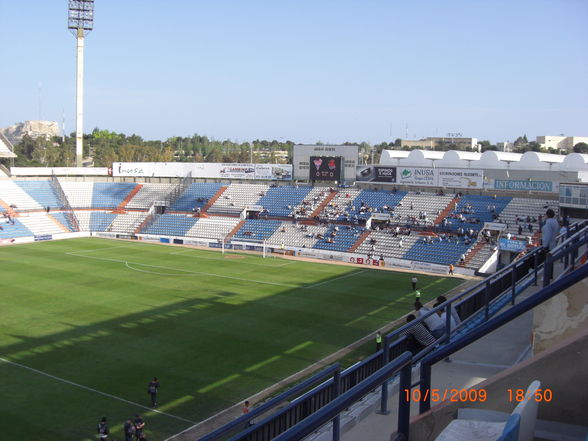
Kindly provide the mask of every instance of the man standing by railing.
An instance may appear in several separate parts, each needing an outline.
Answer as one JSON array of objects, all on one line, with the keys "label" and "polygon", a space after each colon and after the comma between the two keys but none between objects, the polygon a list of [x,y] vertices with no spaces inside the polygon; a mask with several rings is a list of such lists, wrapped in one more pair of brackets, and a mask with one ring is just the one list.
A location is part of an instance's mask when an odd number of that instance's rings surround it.
[{"label": "man standing by railing", "polygon": [[555,212],[551,209],[546,210],[546,216],[547,218],[544,225],[542,229],[542,247],[548,251],[556,247],[556,238],[558,234],[559,230],[559,224],[555,217]]}]

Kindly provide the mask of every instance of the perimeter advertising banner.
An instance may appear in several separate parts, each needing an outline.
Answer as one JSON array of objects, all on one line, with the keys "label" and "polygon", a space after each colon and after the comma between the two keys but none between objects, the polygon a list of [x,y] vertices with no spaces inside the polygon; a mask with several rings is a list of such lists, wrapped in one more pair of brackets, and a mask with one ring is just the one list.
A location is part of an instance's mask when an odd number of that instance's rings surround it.
[{"label": "perimeter advertising banner", "polygon": [[435,168],[413,167],[398,167],[397,172],[397,183],[401,185],[420,186],[437,186],[438,178]]},{"label": "perimeter advertising banner", "polygon": [[438,186],[446,188],[477,188],[482,189],[484,185],[484,174],[483,170],[465,169],[437,169],[438,175]]},{"label": "perimeter advertising banner", "polygon": [[371,166],[368,165],[364,166],[358,166],[356,174],[356,182],[363,182],[386,183],[396,183],[396,167],[386,166]]},{"label": "perimeter advertising banner", "polygon": [[181,178],[186,176],[190,173],[193,178],[232,179],[255,180],[292,180],[292,165],[288,164],[264,164],[230,163],[152,163],[148,162],[140,163],[129,163],[113,162],[112,172],[113,176],[130,177],[176,177]]},{"label": "perimeter advertising banner", "polygon": [[314,181],[340,181],[341,175],[341,157],[323,156],[310,156],[310,163],[309,180]]}]

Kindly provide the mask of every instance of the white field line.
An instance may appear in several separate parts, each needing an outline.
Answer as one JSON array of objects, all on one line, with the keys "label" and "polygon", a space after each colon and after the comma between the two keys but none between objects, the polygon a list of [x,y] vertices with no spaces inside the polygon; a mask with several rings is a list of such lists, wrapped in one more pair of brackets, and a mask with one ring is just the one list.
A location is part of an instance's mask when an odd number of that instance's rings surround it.
[{"label": "white field line", "polygon": [[[129,264],[134,265],[177,272],[183,272],[192,275],[199,275],[215,277],[234,280],[256,283],[270,285],[281,286],[291,288],[301,288],[300,286],[275,282],[271,282],[253,279],[249,279],[229,276],[213,273],[193,271],[177,268],[146,264],[142,263],[110,258],[103,258],[71,253],[64,253],[79,257],[97,260],[114,262],[123,264],[128,267]],[[178,274],[163,274],[165,275],[172,276]],[[137,270],[136,268],[132,268],[130,269]]]},{"label": "white field line", "polygon": [[71,381],[25,365],[0,357],[0,361],[12,365],[25,369],[30,371],[73,386],[120,401],[146,410],[166,416],[192,424],[198,424],[190,420],[145,406],[114,395],[91,388]]},{"label": "white field line", "polygon": [[358,272],[355,272],[338,277],[317,283],[314,284],[306,287],[305,288],[309,289],[339,280],[347,278],[356,276],[360,274],[364,273],[368,271],[369,270],[365,269]]},{"label": "white field line", "polygon": [[[237,260],[230,261],[230,259],[210,257],[196,256],[188,255],[188,257],[195,259],[199,259],[214,260],[226,262],[233,262],[237,264],[244,265],[251,265],[265,267],[273,268],[277,268],[287,266],[293,264],[297,262],[286,262],[281,264],[273,265],[269,265],[251,262],[244,262]],[[192,250],[189,249],[185,250],[177,251],[169,253],[172,255],[183,255],[188,254],[193,252]]]}]

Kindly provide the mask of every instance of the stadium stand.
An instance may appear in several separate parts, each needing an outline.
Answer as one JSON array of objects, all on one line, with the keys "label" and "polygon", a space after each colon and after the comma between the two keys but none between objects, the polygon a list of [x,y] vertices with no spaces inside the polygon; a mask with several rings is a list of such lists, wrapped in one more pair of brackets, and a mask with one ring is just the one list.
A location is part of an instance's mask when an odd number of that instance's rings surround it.
[{"label": "stadium stand", "polygon": [[134,188],[137,185],[133,183],[124,183],[95,183],[93,190],[91,208],[116,209],[125,199]]},{"label": "stadium stand", "polygon": [[170,236],[180,236],[178,237],[186,236],[186,234],[194,225],[197,221],[196,218],[180,214],[164,214],[157,217],[153,223],[144,231],[141,233],[148,234],[154,234]]},{"label": "stadium stand", "polygon": [[170,208],[171,211],[175,211],[192,212],[195,207],[203,208],[208,200],[212,198],[221,188],[223,184],[217,183],[192,183],[172,205]]},{"label": "stadium stand", "polygon": [[0,199],[4,201],[7,205],[12,206],[19,211],[39,210],[44,209],[43,205],[41,204],[32,197],[24,190],[12,180],[0,180]]},{"label": "stadium stand", "polygon": [[13,224],[8,222],[8,221],[0,223],[0,239],[10,239],[20,237],[32,236],[34,234],[17,218],[13,218]]},{"label": "stadium stand", "polygon": [[130,212],[123,214],[118,214],[113,220],[108,227],[107,231],[130,234],[129,233],[134,231],[147,216],[147,212]]},{"label": "stadium stand", "polygon": [[59,182],[72,208],[91,208],[92,206],[94,183],[90,182],[76,182],[61,180],[60,178]]},{"label": "stadium stand", "polygon": [[[372,231],[368,239],[363,242],[356,250],[356,253],[365,254],[383,255],[386,257],[392,257],[400,259],[405,258],[406,251],[409,249],[418,241],[424,238],[415,234],[413,235],[399,235],[395,237],[391,231]],[[400,239],[402,239],[402,247],[400,247]]]},{"label": "stadium stand", "polygon": [[262,195],[265,195],[269,188],[269,186],[265,184],[241,184],[237,185],[230,185],[226,191],[222,195],[206,212],[213,213],[235,215],[240,213],[247,205],[259,205],[258,202]]},{"label": "stadium stand", "polygon": [[447,228],[455,232],[459,228],[472,229],[478,232],[483,226],[484,222],[495,222],[504,208],[511,202],[512,197],[496,197],[477,195],[463,195],[458,203],[455,209],[447,219]]},{"label": "stadium stand", "polygon": [[281,186],[277,187],[270,187],[267,190],[255,204],[263,206],[267,211],[267,216],[280,217],[287,217],[293,214],[294,210],[298,207],[311,191],[312,187],[308,186],[303,186],[299,187],[295,186]]},{"label": "stadium stand", "polygon": [[[418,224],[422,223],[428,225],[432,225],[438,214],[443,211],[452,200],[452,196],[442,195],[431,193],[420,193],[408,192],[405,196],[395,208],[393,213],[395,221],[406,222],[413,224]],[[425,219],[418,219],[421,212]]]},{"label": "stadium stand", "polygon": [[171,192],[174,187],[172,184],[157,184],[145,183],[138,192],[134,195],[125,208],[130,209],[148,209],[154,201],[161,201],[165,200],[167,195]]},{"label": "stadium stand", "polygon": [[267,241],[268,244],[280,246],[283,243],[292,246],[303,248],[313,248],[319,239],[320,235],[324,237],[327,231],[327,227],[311,225],[294,225],[288,222],[282,222],[279,227]]},{"label": "stadium stand", "polygon": [[35,235],[42,235],[62,233],[70,231],[65,226],[57,222],[53,216],[42,214],[34,214],[36,215],[22,216],[18,218],[23,225]]},{"label": "stadium stand", "polygon": [[253,241],[260,242],[269,238],[277,231],[281,224],[281,221],[275,220],[248,219],[242,227],[237,231],[233,237],[235,240],[242,241]]},{"label": "stadium stand", "polygon": [[453,237],[450,239],[443,239],[439,237],[432,239],[432,243],[424,237],[415,242],[411,248],[405,253],[404,258],[409,260],[413,260],[447,265],[458,262],[462,254],[466,254],[471,245],[465,244],[463,240]]},{"label": "stadium stand", "polygon": [[43,207],[49,207],[52,209],[58,209],[62,208],[62,205],[58,198],[50,181],[40,181],[26,180],[24,181],[13,181],[15,183],[35,200]]},{"label": "stadium stand", "polygon": [[329,189],[325,187],[313,187],[310,191],[300,203],[293,208],[293,212],[292,216],[296,219],[304,219],[312,217],[313,213],[317,210],[326,199],[330,193]]},{"label": "stadium stand", "polygon": [[207,238],[220,240],[225,238],[236,226],[239,223],[240,219],[236,218],[229,218],[218,216],[207,218],[199,218],[195,224],[186,232],[186,237]]},{"label": "stadium stand", "polygon": [[110,213],[101,211],[93,211],[90,216],[89,225],[89,230],[97,232],[105,232],[116,217],[118,215]]},{"label": "stadium stand", "polygon": [[319,239],[312,248],[334,251],[347,251],[357,240],[364,230],[362,227],[344,226],[336,226],[336,225],[328,228],[323,237],[319,238]]},{"label": "stadium stand", "polygon": [[59,222],[63,225],[70,231],[76,231],[69,218],[65,213],[61,212],[55,212],[50,214]]}]

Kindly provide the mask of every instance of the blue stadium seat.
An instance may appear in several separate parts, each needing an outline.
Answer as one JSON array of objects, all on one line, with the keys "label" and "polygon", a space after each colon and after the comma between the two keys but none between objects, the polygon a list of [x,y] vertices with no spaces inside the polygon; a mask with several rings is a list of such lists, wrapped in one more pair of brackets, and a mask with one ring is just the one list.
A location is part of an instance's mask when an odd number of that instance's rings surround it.
[{"label": "blue stadium seat", "polygon": [[[352,207],[347,207],[344,215],[339,216],[339,220],[348,220],[356,215],[359,218],[368,219],[373,212],[381,212],[388,213],[381,207],[395,207],[406,196],[407,192],[403,191],[392,192],[386,191],[363,190],[352,202]],[[361,213],[361,209],[362,203],[372,210]],[[354,205],[355,210],[352,209]]]},{"label": "blue stadium seat", "polygon": [[282,221],[272,220],[248,219],[242,227],[237,232],[233,237],[234,240],[243,241],[253,241],[257,242],[265,240],[272,236],[278,229]]},{"label": "blue stadium seat", "polygon": [[170,236],[178,236],[183,237],[196,223],[198,219],[193,217],[189,217],[185,215],[177,214],[163,214],[156,219],[149,227],[149,228],[141,233],[148,234]]},{"label": "blue stadium seat", "polygon": [[281,186],[277,187],[270,187],[264,195],[259,200],[255,205],[261,205],[269,211],[269,216],[273,216],[286,217],[290,215],[295,207],[300,204],[312,189],[314,187],[308,186],[297,187],[291,186]]},{"label": "blue stadium seat", "polygon": [[346,226],[339,226],[335,236],[332,238],[334,243],[329,243],[328,240],[335,230],[336,226],[331,226],[327,231],[322,239],[319,239],[313,247],[313,248],[327,250],[344,252],[350,249],[358,239],[363,231],[362,228]]},{"label": "blue stadium seat", "polygon": [[92,208],[114,209],[119,206],[136,186],[134,183],[94,183],[92,202]]},{"label": "blue stadium seat", "polygon": [[26,180],[24,181],[13,181],[16,184],[35,200],[44,207],[49,207],[53,209],[61,209],[63,206],[59,200],[53,187],[51,181],[32,181]]},{"label": "blue stadium seat", "polygon": [[[205,206],[207,201],[217,193],[223,185],[219,183],[192,183],[172,205],[169,210],[176,211],[180,211],[191,212],[196,207],[201,208]],[[197,199],[203,199],[199,202]]]}]

